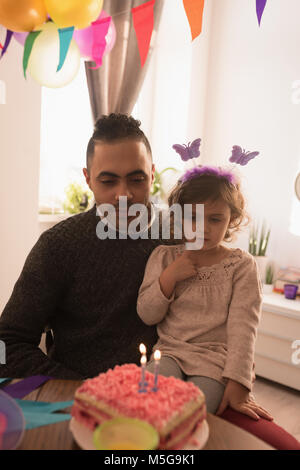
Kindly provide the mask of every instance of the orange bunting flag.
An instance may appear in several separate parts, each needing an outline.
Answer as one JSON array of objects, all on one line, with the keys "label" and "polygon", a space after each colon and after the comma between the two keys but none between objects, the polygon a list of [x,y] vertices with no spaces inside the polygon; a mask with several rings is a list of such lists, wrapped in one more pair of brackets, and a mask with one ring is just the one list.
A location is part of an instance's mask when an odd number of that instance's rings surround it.
[{"label": "orange bunting flag", "polygon": [[192,37],[192,41],[198,36],[199,36],[202,30],[202,25],[204,5],[204,0],[183,0],[184,7],[190,26]]},{"label": "orange bunting flag", "polygon": [[146,3],[132,9],[133,24],[134,26],[137,38],[142,68],[146,61],[150,45],[150,43],[154,25],[154,8],[155,0],[151,0]]}]

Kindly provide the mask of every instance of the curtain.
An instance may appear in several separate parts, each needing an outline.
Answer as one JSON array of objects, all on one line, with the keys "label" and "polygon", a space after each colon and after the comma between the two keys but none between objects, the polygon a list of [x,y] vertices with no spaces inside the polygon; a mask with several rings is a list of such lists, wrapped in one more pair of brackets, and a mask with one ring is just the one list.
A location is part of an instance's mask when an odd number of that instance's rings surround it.
[{"label": "curtain", "polygon": [[103,58],[102,66],[95,70],[91,70],[94,62],[86,62],[85,66],[90,99],[94,122],[103,114],[118,113],[131,114],[133,108],[136,102],[145,77],[154,46],[155,38],[159,26],[164,0],[156,0],[154,7],[154,27],[147,60],[143,68],[141,66],[138,46],[131,13],[131,9],[145,3],[145,0],[124,0],[120,1],[104,0],[103,9],[107,14],[111,15],[115,25],[117,33],[116,43],[112,51]]}]

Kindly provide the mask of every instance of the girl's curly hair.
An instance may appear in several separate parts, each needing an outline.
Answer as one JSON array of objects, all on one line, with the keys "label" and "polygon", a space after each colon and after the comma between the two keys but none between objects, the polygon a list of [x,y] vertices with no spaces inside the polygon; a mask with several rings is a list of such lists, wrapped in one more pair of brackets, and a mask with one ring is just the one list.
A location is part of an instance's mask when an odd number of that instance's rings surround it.
[{"label": "girl's curly hair", "polygon": [[215,201],[220,199],[227,203],[231,212],[231,217],[229,225],[224,237],[224,241],[229,242],[233,241],[236,237],[236,232],[240,231],[240,227],[243,222],[243,226],[248,225],[250,218],[245,209],[245,200],[241,190],[240,183],[235,174],[235,184],[230,183],[227,178],[218,177],[212,174],[203,174],[192,178],[184,182],[178,181],[176,185],[172,190],[168,198],[168,204],[170,208],[175,202],[183,208],[184,204],[201,203],[208,201]]}]

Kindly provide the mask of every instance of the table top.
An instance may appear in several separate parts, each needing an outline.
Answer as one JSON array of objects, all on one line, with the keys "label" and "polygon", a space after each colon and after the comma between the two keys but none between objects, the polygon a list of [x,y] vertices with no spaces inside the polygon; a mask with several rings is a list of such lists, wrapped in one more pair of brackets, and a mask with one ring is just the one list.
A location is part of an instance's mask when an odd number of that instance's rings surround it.
[{"label": "table top", "polygon": [[[207,419],[209,427],[209,438],[203,450],[273,450],[273,448],[254,436],[232,424],[214,415],[208,414]],[[25,431],[23,439],[17,450],[78,450],[79,448],[74,439],[69,427],[70,421],[65,421]],[[75,390],[81,385],[82,381],[62,380],[50,380],[43,385],[38,389],[29,394],[24,398],[29,400],[54,402],[59,401],[68,401],[74,399]],[[71,412],[68,408],[63,412]]]}]

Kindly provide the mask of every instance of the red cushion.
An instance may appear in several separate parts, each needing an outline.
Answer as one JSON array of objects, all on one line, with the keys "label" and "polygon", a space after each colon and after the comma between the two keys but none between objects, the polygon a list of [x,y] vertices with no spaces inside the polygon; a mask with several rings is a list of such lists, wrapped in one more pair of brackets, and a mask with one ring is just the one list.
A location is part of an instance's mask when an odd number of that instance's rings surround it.
[{"label": "red cushion", "polygon": [[220,417],[224,419],[254,435],[268,444],[278,450],[300,450],[300,442],[273,421],[269,421],[263,418],[256,421],[246,415],[240,413],[228,407]]}]

